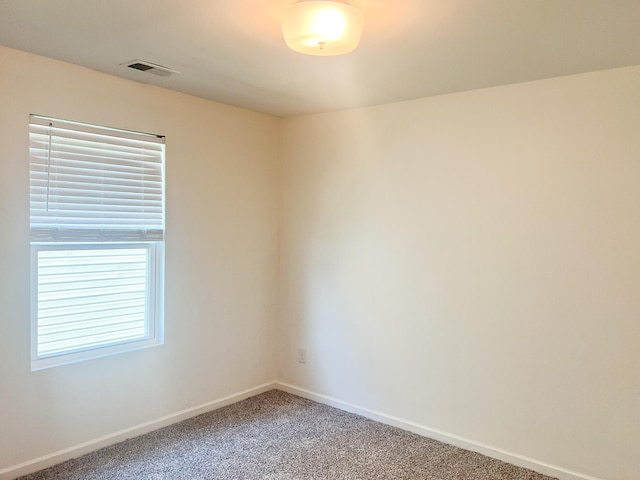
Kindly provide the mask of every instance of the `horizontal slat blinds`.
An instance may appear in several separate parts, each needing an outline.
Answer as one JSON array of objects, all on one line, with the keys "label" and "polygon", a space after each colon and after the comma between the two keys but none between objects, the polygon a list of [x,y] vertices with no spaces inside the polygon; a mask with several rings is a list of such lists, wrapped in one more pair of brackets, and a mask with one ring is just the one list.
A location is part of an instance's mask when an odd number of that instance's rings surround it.
[{"label": "horizontal slat blinds", "polygon": [[77,351],[147,338],[149,334],[146,315],[148,298],[146,286],[148,279],[149,248],[136,248],[86,249],[68,250],[39,250],[38,255],[38,331],[37,356],[41,357]]},{"label": "horizontal slat blinds", "polygon": [[30,190],[31,242],[44,242],[162,241],[164,234],[163,173],[164,139],[158,136],[91,126],[32,115],[30,123]]},{"label": "horizontal slat blinds", "polygon": [[164,137],[107,128],[32,115],[30,119],[30,224],[32,255],[32,370],[162,343],[164,208]]}]

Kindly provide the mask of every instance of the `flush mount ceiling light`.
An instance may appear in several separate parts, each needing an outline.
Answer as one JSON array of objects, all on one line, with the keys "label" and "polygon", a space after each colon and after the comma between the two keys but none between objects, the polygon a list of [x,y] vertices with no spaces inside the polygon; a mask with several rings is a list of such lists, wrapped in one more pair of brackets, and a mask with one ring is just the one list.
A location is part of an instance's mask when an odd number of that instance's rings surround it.
[{"label": "flush mount ceiling light", "polygon": [[342,1],[324,0],[302,0],[290,6],[282,13],[282,30],[287,45],[295,51],[311,55],[339,55],[348,53],[355,49],[359,42],[363,30],[364,16],[360,10]]}]

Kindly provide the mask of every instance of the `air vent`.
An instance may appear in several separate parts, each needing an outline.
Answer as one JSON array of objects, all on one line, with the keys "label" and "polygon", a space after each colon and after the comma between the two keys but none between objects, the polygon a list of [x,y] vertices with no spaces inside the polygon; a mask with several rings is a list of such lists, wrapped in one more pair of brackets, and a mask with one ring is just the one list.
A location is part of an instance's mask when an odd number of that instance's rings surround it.
[{"label": "air vent", "polygon": [[136,59],[131,61],[122,63],[121,65],[144,72],[153,74],[159,76],[170,76],[174,74],[180,74],[180,72],[164,66],[141,60]]}]

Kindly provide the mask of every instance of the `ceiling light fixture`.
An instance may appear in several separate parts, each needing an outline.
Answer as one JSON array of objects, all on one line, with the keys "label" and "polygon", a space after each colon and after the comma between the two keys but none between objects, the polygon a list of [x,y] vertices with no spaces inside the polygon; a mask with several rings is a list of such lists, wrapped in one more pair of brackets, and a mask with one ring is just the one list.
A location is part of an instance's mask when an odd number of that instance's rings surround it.
[{"label": "ceiling light fixture", "polygon": [[362,11],[342,1],[326,0],[302,0],[290,6],[282,13],[282,29],[286,44],[292,49],[298,52],[311,55],[339,55],[348,53],[355,49],[359,42],[363,30],[364,18]]}]

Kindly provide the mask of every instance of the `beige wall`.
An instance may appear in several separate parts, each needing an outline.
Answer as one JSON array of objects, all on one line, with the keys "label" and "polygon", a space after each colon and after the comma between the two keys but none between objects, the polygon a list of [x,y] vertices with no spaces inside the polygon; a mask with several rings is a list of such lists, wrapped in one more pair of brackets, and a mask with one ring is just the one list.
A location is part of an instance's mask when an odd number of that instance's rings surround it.
[{"label": "beige wall", "polygon": [[[640,468],[640,66],[333,113],[285,119],[281,184],[282,191],[279,380],[300,388],[534,460],[608,480],[633,480]],[[307,364],[297,363],[297,348],[307,348]]]},{"label": "beige wall", "polygon": [[[640,187],[640,66],[335,113],[280,120],[0,47],[0,470],[278,379],[294,386],[513,454],[606,480],[632,480],[640,469],[637,446],[640,442],[640,290]],[[166,342],[163,346],[36,372],[29,370],[28,113],[35,113],[167,135]],[[307,348],[307,364],[295,361],[299,347]],[[280,290],[279,312],[276,318],[276,289]]]},{"label": "beige wall", "polygon": [[[274,380],[273,343],[277,249],[275,179],[280,127],[278,119],[237,109],[67,64],[0,47],[0,470],[26,461],[263,384]],[[29,112],[68,119],[167,135],[166,185],[167,199],[165,345],[128,353],[35,372],[30,371],[29,334],[29,187],[28,128]]]}]

